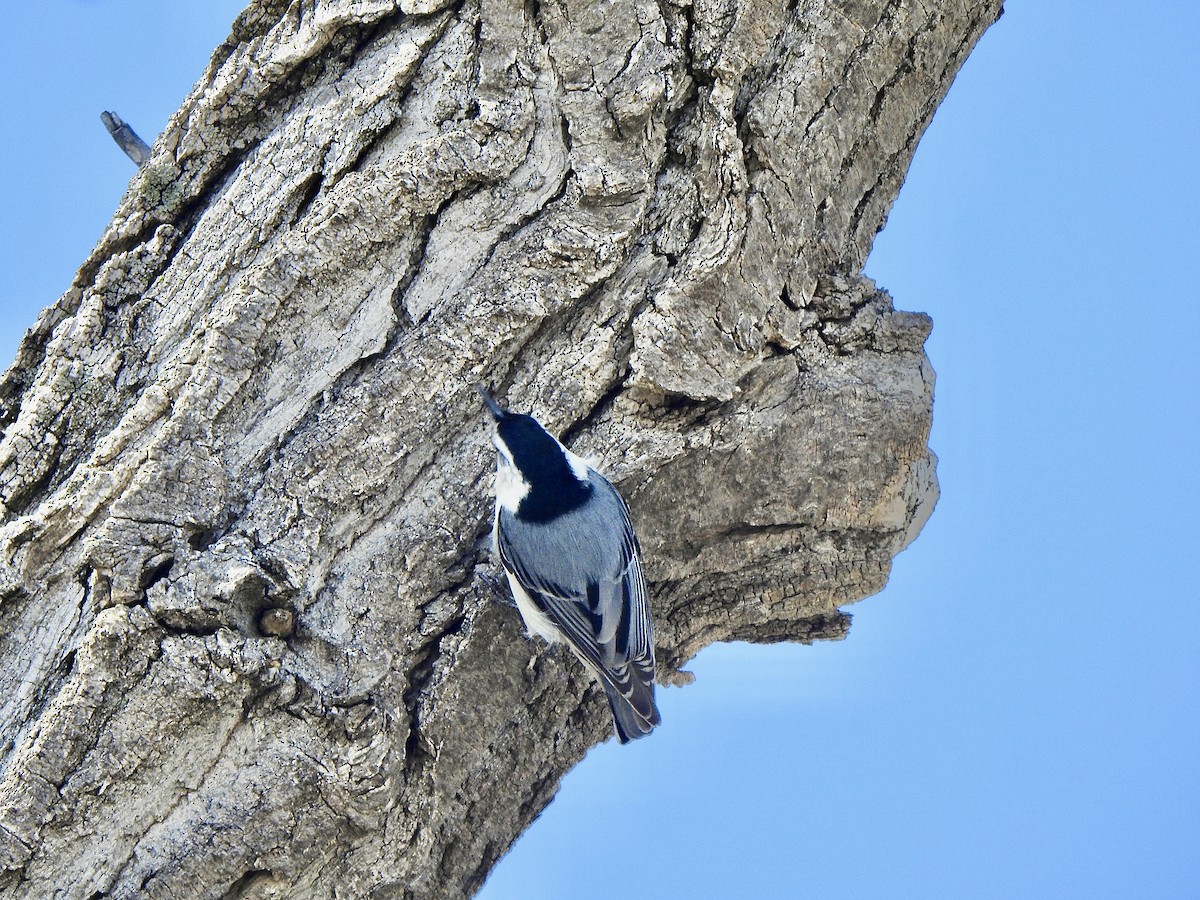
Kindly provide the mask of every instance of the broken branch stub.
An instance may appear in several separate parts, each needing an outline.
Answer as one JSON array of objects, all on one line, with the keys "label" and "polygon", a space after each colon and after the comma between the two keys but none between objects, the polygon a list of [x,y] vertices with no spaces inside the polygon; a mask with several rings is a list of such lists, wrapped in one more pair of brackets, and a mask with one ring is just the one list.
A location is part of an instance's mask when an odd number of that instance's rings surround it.
[{"label": "broken branch stub", "polygon": [[101,119],[103,123],[115,142],[132,161],[140,167],[150,158],[150,147],[114,112],[106,111],[101,113]]}]

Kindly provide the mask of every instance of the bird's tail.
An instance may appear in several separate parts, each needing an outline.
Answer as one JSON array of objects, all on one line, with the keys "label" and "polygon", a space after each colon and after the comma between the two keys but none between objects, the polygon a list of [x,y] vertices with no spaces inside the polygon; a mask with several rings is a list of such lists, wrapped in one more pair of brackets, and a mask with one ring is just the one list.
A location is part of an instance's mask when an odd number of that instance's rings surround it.
[{"label": "bird's tail", "polygon": [[631,695],[628,699],[606,680],[601,682],[605,690],[610,706],[618,740],[622,745],[648,734],[662,721],[654,700],[654,688],[653,681],[641,681],[635,678]]}]

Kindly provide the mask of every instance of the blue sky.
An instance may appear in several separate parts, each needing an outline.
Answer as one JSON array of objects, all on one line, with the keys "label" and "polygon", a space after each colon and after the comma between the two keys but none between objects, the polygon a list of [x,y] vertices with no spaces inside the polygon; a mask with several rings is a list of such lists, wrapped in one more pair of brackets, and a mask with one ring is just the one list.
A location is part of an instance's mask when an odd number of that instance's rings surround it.
[{"label": "blue sky", "polygon": [[[820,646],[712,647],[695,660],[696,685],[661,692],[665,724],[652,738],[622,748],[605,743],[566,778],[557,799],[500,865],[481,895],[486,900],[611,897],[629,883],[644,896],[711,898],[737,896],[847,898],[1200,897],[1200,496],[1199,307],[1192,265],[1200,247],[1200,71],[1197,67],[1200,7],[1192,2],[1117,3],[1017,0],[976,49],[932,124],[867,269],[903,308],[929,311],[936,325],[927,346],[938,376],[932,444],[940,457],[941,503],[919,540],[899,558],[886,591],[853,607],[854,625],[847,641]],[[0,120],[27,136],[0,143],[0,354],[6,363],[35,314],[63,290],[101,232],[134,170],[98,122],[100,110],[115,109],[149,141],[198,76],[241,4],[78,1],[15,5],[1,34]]]}]

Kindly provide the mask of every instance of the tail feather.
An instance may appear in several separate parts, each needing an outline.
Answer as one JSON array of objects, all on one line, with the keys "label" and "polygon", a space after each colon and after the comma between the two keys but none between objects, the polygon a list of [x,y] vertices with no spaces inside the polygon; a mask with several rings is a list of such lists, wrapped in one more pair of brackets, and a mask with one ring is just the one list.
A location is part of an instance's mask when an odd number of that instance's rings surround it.
[{"label": "tail feather", "polygon": [[653,683],[645,683],[635,682],[633,701],[627,699],[606,683],[602,681],[611,710],[617,736],[620,743],[624,744],[648,734],[662,721],[654,701],[653,692]]}]

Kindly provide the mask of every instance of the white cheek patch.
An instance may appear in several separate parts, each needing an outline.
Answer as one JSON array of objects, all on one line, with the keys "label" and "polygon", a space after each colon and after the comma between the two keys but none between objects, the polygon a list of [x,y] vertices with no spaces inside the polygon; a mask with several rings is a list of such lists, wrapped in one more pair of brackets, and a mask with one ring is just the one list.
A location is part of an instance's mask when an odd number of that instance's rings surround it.
[{"label": "white cheek patch", "polygon": [[530,486],[520,474],[514,464],[502,453],[498,465],[495,482],[495,490],[497,505],[514,514],[518,511],[521,501],[529,494]]},{"label": "white cheek patch", "polygon": [[585,483],[589,482],[589,470],[592,468],[587,461],[563,447],[563,451],[572,472],[579,481]]}]

